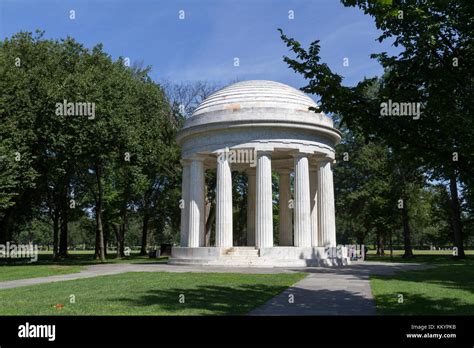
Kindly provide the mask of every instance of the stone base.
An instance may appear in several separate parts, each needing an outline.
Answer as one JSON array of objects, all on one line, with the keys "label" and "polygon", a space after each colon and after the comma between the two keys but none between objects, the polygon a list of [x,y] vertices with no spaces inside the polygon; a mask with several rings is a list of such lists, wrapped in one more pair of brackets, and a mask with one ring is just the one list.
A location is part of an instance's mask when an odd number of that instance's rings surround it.
[{"label": "stone base", "polygon": [[307,248],[295,247],[276,247],[255,249],[255,247],[235,247],[229,248],[207,247],[192,248],[184,247],[173,247],[169,264],[174,264],[211,266],[248,267],[304,267],[327,266],[341,266],[350,264],[350,259],[347,255],[347,251],[345,247],[311,247]]}]

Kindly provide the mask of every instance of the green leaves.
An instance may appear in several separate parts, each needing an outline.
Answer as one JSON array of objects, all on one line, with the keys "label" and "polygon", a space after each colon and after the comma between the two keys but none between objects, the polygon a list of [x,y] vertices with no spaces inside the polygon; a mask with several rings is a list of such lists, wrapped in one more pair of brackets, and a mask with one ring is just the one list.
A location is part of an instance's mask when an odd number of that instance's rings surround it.
[{"label": "green leaves", "polygon": [[[371,57],[377,59],[386,71],[382,77],[361,80],[355,87],[344,86],[341,77],[331,71],[327,65],[321,62],[319,40],[314,41],[306,51],[297,40],[288,37],[280,30],[281,38],[296,58],[284,57],[284,61],[296,72],[306,78],[307,84],[301,90],[319,96],[321,109],[338,117],[341,121],[341,125],[371,141],[376,140],[387,146],[398,156],[401,166],[413,171],[422,170],[433,180],[450,180],[461,185],[466,198],[472,197],[474,170],[474,118],[472,114],[474,99],[471,86],[473,81],[472,70],[474,63],[474,47],[472,43],[474,8],[469,0],[453,1],[440,0],[412,1],[389,1],[341,0],[344,6],[357,7],[373,18],[376,26],[383,33],[377,38],[381,42],[390,38],[394,46],[400,47],[401,52],[393,57],[386,52],[373,53]],[[421,107],[421,117],[416,119],[409,117],[381,117],[381,106],[389,100],[401,103],[418,103]],[[453,227],[454,235],[461,236],[461,228]],[[452,200],[457,202],[457,191],[451,190]],[[451,219],[460,220],[460,214],[455,212]],[[468,206],[471,212],[473,204],[470,198]]]},{"label": "green leaves", "polygon": [[[104,224],[113,224],[123,218],[116,213],[121,210],[134,211],[140,203],[143,193],[150,188],[158,187],[157,183],[163,176],[174,175],[179,162],[179,150],[174,141],[176,129],[170,121],[170,107],[159,85],[153,82],[148,75],[150,68],[126,67],[122,58],[114,62],[104,50],[101,44],[89,49],[69,37],[62,40],[44,40],[42,31],[36,34],[21,32],[2,42],[0,48],[0,201],[0,241],[7,231],[1,229],[4,223],[12,230],[22,227],[12,219],[7,222],[7,215],[13,212],[17,216],[24,216],[34,209],[36,214],[43,217],[47,212],[65,208],[60,203],[74,198],[77,204],[77,210],[68,214],[75,219],[95,211],[99,190],[96,174],[99,168],[104,203],[102,209],[110,220]],[[67,115],[56,115],[56,103],[94,103],[95,114],[91,118],[81,114]],[[21,156],[21,160],[15,161],[17,151]]]}]

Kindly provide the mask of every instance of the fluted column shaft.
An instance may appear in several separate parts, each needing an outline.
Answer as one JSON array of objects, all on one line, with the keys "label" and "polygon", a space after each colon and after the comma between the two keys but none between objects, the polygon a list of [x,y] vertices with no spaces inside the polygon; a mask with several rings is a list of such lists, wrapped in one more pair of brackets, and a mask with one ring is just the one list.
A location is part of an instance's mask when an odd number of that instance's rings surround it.
[{"label": "fluted column shaft", "polygon": [[279,227],[279,246],[293,246],[293,239],[292,212],[289,206],[289,200],[291,199],[290,180],[290,170],[283,170],[279,172],[279,218],[280,222]]},{"label": "fluted column shaft", "polygon": [[181,197],[183,201],[183,205],[181,208],[181,217],[180,238],[180,247],[187,247],[188,245],[189,218],[189,199],[190,177],[190,166],[188,162],[182,161],[183,170],[182,171],[182,192]]},{"label": "fluted column shaft", "polygon": [[217,172],[216,195],[216,247],[232,247],[233,243],[232,219],[232,175],[230,165],[227,156],[219,156],[217,160]]},{"label": "fluted column shaft", "polygon": [[256,174],[255,169],[251,169],[247,171],[248,182],[247,199],[247,246],[255,246],[255,226],[256,218],[255,214],[256,208]]},{"label": "fluted column shaft", "polygon": [[192,158],[190,166],[190,184],[189,224],[188,247],[197,247],[204,246],[204,214],[205,216],[204,207],[204,173],[203,158]]},{"label": "fluted column shaft", "polygon": [[333,176],[331,165],[332,160],[325,159],[319,163],[318,169],[318,225],[322,244],[319,246],[329,246],[336,247],[335,215],[334,195]]},{"label": "fluted column shaft", "polygon": [[294,245],[298,247],[311,247],[311,225],[310,202],[309,168],[308,157],[304,154],[295,154],[295,169],[294,192],[295,199],[294,204]]},{"label": "fluted column shaft", "polygon": [[260,248],[269,247],[273,247],[273,224],[272,201],[272,184],[271,161],[270,153],[266,152],[257,152],[256,188],[256,247]]},{"label": "fluted column shaft", "polygon": [[310,170],[310,192],[311,214],[311,246],[318,246],[322,245],[320,242],[318,224],[318,192],[317,188],[318,184],[318,175],[317,168],[312,167]]}]

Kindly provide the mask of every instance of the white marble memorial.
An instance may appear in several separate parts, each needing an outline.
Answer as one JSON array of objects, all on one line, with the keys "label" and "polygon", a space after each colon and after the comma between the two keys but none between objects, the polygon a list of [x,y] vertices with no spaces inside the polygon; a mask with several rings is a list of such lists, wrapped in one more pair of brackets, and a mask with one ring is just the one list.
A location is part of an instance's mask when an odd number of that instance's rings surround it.
[{"label": "white marble memorial", "polygon": [[[297,266],[340,265],[349,263],[345,248],[336,246],[335,210],[332,166],[335,155],[334,147],[341,140],[341,133],[333,127],[333,121],[323,113],[309,109],[316,106],[315,102],[299,90],[277,82],[256,80],[235,83],[216,92],[203,101],[187,121],[176,139],[182,148],[183,181],[182,186],[181,240],[180,245],[172,248],[171,264],[227,265],[232,266]],[[244,171],[248,175],[246,245],[234,245],[233,228],[232,184],[232,171]],[[216,191],[216,218],[213,245],[205,245],[205,171],[209,169],[216,169],[217,176]],[[279,182],[279,228],[275,231],[273,220],[272,172],[278,173]]]}]

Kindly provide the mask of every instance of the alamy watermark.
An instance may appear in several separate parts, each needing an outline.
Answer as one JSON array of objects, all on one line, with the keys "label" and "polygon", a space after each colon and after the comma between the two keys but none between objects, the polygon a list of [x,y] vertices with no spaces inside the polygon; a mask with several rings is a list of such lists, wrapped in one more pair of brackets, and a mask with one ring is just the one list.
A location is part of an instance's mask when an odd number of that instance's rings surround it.
[{"label": "alamy watermark", "polygon": [[6,244],[0,244],[0,258],[19,259],[25,258],[29,258],[32,262],[36,262],[38,259],[38,246],[31,244],[17,244],[6,242]]},{"label": "alamy watermark", "polygon": [[62,103],[56,103],[56,112],[55,112],[57,116],[86,116],[90,120],[95,119],[95,112],[96,106],[94,102],[69,102],[65,99]]},{"label": "alamy watermark", "polygon": [[407,116],[411,117],[415,120],[419,120],[421,113],[421,102],[395,102],[390,99],[388,101],[380,104],[380,116]]},{"label": "alamy watermark", "polygon": [[257,151],[254,149],[230,149],[226,147],[224,151],[218,152],[218,161],[222,163],[222,162],[226,160],[230,163],[246,163],[250,164],[250,167],[255,167],[256,165]]},{"label": "alamy watermark", "polygon": [[335,259],[348,258],[354,261],[361,259],[364,260],[365,258],[365,245],[357,244],[352,244],[348,245],[326,246],[324,249],[324,253],[327,258],[337,258]]},{"label": "alamy watermark", "polygon": [[31,324],[27,322],[23,325],[19,325],[18,330],[18,338],[46,338],[50,341],[55,341],[56,335],[56,325],[43,325]]}]

